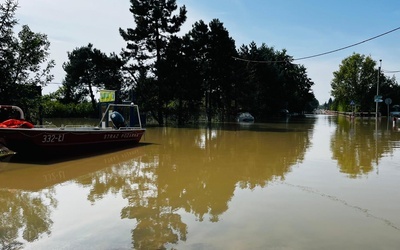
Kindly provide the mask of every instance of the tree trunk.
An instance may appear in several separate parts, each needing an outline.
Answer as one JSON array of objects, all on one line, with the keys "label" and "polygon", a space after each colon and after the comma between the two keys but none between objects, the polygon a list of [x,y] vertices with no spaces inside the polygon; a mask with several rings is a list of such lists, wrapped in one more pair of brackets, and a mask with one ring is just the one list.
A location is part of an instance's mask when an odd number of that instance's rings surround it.
[{"label": "tree trunk", "polygon": [[91,100],[93,111],[96,111],[96,105],[95,96],[94,96],[91,84],[89,82],[88,86]]}]

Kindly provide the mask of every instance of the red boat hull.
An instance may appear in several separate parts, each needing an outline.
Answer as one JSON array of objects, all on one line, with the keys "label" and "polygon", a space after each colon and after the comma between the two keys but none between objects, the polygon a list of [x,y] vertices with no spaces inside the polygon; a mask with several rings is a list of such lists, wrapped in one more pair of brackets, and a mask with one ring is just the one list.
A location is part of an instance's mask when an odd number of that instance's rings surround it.
[{"label": "red boat hull", "polygon": [[22,156],[32,157],[33,156],[45,156],[66,155],[89,152],[102,149],[111,149],[129,146],[137,144],[140,140],[146,129],[109,130],[95,129],[81,130],[83,129],[75,130],[46,129],[32,128],[34,129],[15,128],[0,128],[0,141],[4,146]]}]

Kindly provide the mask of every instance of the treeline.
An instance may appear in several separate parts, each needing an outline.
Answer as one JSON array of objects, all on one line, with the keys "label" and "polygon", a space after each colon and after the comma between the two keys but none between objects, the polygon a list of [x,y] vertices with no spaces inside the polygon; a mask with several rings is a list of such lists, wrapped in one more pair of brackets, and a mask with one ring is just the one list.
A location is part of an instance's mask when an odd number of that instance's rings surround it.
[{"label": "treeline", "polygon": [[[77,48],[68,53],[68,61],[63,64],[66,76],[62,86],[58,91],[46,97],[44,112],[49,116],[52,109],[46,106],[54,102],[64,105],[81,103],[90,104],[95,115],[99,104],[95,97],[95,88],[117,90],[118,101],[130,100],[139,104],[141,109],[161,125],[171,122],[182,124],[205,119],[209,121],[232,121],[238,113],[244,111],[251,112],[259,122],[279,114],[280,110],[285,109],[298,113],[312,110],[319,106],[312,91],[313,82],[308,77],[304,66],[291,63],[292,58],[285,50],[279,51],[264,44],[258,45],[254,43],[236,48],[235,42],[221,21],[215,19],[207,24],[201,20],[193,24],[192,29],[186,34],[178,36],[181,26],[186,20],[186,6],[178,7],[175,0],[154,1],[146,0],[131,0],[130,10],[134,20],[134,28],[120,29],[120,34],[127,44],[124,50],[118,54],[114,53],[107,55],[90,44]],[[16,84],[42,86],[52,80],[48,71],[46,77],[32,81],[27,77],[20,79],[17,83],[12,81],[1,81],[2,93]],[[2,21],[2,27],[8,27],[7,31],[12,38],[12,29],[16,22],[13,16],[15,10],[3,11],[6,6],[17,6],[13,0],[8,0],[2,6],[1,15],[14,22],[9,23]],[[41,35],[40,40],[45,44],[34,49],[43,51],[39,60],[42,66],[48,55],[48,43],[45,35]],[[1,103],[6,102],[20,104],[21,98],[14,98],[11,91],[8,99],[1,98]],[[24,72],[28,72],[33,67],[27,67]],[[25,43],[21,36],[18,43]],[[51,60],[47,69],[51,68],[53,62]],[[9,59],[1,57],[1,61]],[[0,41],[7,45],[7,41]]]},{"label": "treeline", "polygon": [[391,105],[400,104],[400,87],[397,82],[395,76],[389,77],[384,74],[385,72],[381,67],[382,61],[378,62],[372,59],[372,57],[354,53],[354,54],[344,59],[339,66],[339,69],[333,73],[333,79],[331,83],[331,93],[335,100],[329,102],[328,108],[332,110],[345,112],[356,111],[356,112],[361,111],[366,112],[371,111],[375,112],[376,108],[375,96],[378,94],[382,103],[378,106],[380,114],[387,114],[388,107],[385,102],[386,99],[391,100]]},{"label": "treeline", "polygon": [[23,25],[21,31],[15,36],[13,29],[18,23],[15,17],[15,13],[18,7],[16,1],[11,0],[7,0],[0,4],[0,105],[8,104],[17,105],[25,110],[29,110],[26,115],[28,119],[33,120],[38,119],[38,110],[41,97],[41,87],[52,80],[53,76],[49,72],[54,66],[54,60],[48,60],[50,43],[48,41],[46,35],[34,32],[30,30],[29,26]]}]

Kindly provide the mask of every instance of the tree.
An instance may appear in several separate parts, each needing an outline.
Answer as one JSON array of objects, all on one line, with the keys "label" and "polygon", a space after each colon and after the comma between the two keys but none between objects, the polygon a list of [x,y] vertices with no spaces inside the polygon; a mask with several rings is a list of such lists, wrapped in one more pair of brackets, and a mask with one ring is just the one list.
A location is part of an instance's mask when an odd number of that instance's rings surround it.
[{"label": "tree", "polygon": [[[279,79],[283,79],[283,75],[279,78],[280,75],[279,68],[276,61],[276,52],[273,48],[263,44],[259,47],[257,47],[256,43],[252,42],[249,46],[242,46],[239,51],[239,57],[243,59],[242,66],[245,75],[242,83],[238,91],[240,93],[238,102],[239,108],[249,111],[259,119],[267,114],[271,115],[276,110],[287,108],[277,104],[282,98],[278,96],[283,93]],[[264,62],[266,63],[253,63],[257,61]],[[253,91],[249,91],[250,88]]]},{"label": "tree", "polygon": [[21,30],[16,38],[13,30],[15,25],[18,23],[14,16],[18,6],[17,2],[12,0],[6,0],[4,4],[0,4],[0,93],[0,103],[13,104],[21,106],[27,111],[27,118],[33,118],[39,105],[39,99],[41,95],[41,88],[53,79],[53,75],[49,72],[55,65],[53,60],[48,60],[50,44],[45,34],[32,32],[27,25],[23,25]]},{"label": "tree", "polygon": [[234,40],[229,35],[229,33],[223,25],[218,19],[213,19],[208,26],[201,20],[193,25],[192,29],[187,36],[192,41],[192,45],[195,52],[195,56],[199,75],[202,80],[203,89],[205,98],[205,103],[208,121],[211,122],[211,118],[218,114],[222,120],[233,113],[233,108],[232,103],[235,99],[235,86],[236,78],[234,73],[235,63],[234,58],[237,54]]},{"label": "tree", "polygon": [[[361,110],[366,111],[371,111],[375,108],[374,97],[376,94],[376,88],[378,73],[378,69],[375,69],[376,63],[370,56],[366,56],[354,53],[354,54],[344,59],[339,67],[338,71],[333,72],[334,77],[331,83],[331,93],[335,100],[338,110],[345,111],[350,108],[350,102],[353,101],[358,105]],[[383,85],[385,85],[386,78],[381,76]]]},{"label": "tree", "polygon": [[202,80],[200,76],[200,72],[197,70],[196,53],[189,36],[185,35],[183,39],[173,36],[166,50],[166,55],[165,60],[162,61],[163,65],[161,68],[165,72],[160,72],[164,78],[163,80],[169,87],[169,91],[165,94],[170,96],[170,101],[167,106],[168,108],[168,112],[173,115],[169,118],[174,121],[177,121],[178,125],[182,125],[190,120],[197,121],[200,115],[200,109],[204,92],[202,88]]},{"label": "tree", "polygon": [[[284,68],[280,70],[284,72],[282,74],[284,77],[280,80],[282,83],[282,87],[281,91],[285,95],[278,95],[285,103],[281,102],[281,105],[287,106],[288,109],[292,111],[297,113],[301,113],[304,111],[312,111],[315,104],[310,106],[310,104],[316,101],[315,97],[311,89],[314,83],[311,80],[307,75],[306,68],[302,65],[298,65],[289,63],[285,63]],[[284,49],[283,54],[285,56],[283,60],[289,62],[290,58],[285,55],[286,51]]]},{"label": "tree", "polygon": [[266,119],[270,116],[274,116],[279,115],[281,109],[288,109],[291,111],[300,113],[309,108],[309,103],[313,101],[315,98],[311,88],[314,83],[307,76],[306,68],[302,65],[292,64],[292,57],[287,54],[286,50],[277,51],[272,47],[268,47],[265,43],[259,47],[253,42],[248,46],[242,46],[239,50],[239,55],[242,66],[243,76],[241,77],[242,83],[236,88],[239,94],[238,99],[238,104],[239,108],[249,111],[255,115],[259,120]]},{"label": "tree", "polygon": [[64,102],[68,103],[75,102],[84,102],[89,94],[93,109],[96,110],[96,102],[94,92],[94,88],[102,88],[120,91],[121,89],[123,80],[121,70],[124,63],[118,56],[113,53],[108,56],[106,54],[95,48],[89,43],[89,45],[74,49],[72,52],[68,52],[68,59],[70,60],[62,65],[66,73],[66,77],[63,83],[64,97]]},{"label": "tree", "polygon": [[188,47],[192,49],[194,65],[196,74],[193,75],[194,82],[198,82],[200,90],[202,92],[202,105],[205,109],[209,122],[211,119],[211,115],[209,102],[207,98],[207,91],[209,91],[209,80],[210,82],[209,73],[210,64],[209,59],[209,30],[208,25],[201,20],[194,23],[192,29],[189,33],[185,35],[185,40]]},{"label": "tree", "polygon": [[176,0],[131,0],[131,6],[130,10],[136,23],[135,29],[129,28],[126,31],[120,28],[120,34],[127,43],[126,49],[122,53],[126,60],[131,59],[127,68],[132,76],[138,76],[140,72],[143,74],[143,70],[148,70],[147,74],[151,79],[154,84],[153,92],[155,104],[157,116],[155,117],[159,124],[164,124],[164,109],[168,100],[163,93],[169,89],[162,80],[164,78],[160,76],[162,61],[165,57],[167,47],[172,35],[178,33],[181,26],[186,20],[186,10],[185,6],[181,7],[176,15],[172,14],[177,10]]},{"label": "tree", "polygon": [[[210,33],[209,34],[208,57],[209,61],[208,76],[208,101],[209,99],[208,108],[211,110],[216,109],[220,115],[222,120],[232,114],[232,102],[235,98],[234,93],[235,80],[234,67],[234,59],[237,55],[235,44],[235,42],[229,35],[229,33],[223,25],[224,24],[217,19],[213,19],[209,24]],[[211,121],[209,117],[209,122]]]}]

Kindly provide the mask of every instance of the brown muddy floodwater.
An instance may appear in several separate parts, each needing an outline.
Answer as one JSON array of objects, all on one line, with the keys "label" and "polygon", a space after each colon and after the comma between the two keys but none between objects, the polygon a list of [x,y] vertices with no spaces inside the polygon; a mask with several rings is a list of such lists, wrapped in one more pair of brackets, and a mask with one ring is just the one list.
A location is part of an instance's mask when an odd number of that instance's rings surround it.
[{"label": "brown muddy floodwater", "polygon": [[400,249],[400,133],[383,117],[378,123],[368,118],[352,120],[342,117],[323,115],[272,123],[240,125],[236,124],[223,124],[197,128],[148,128],[140,146],[115,152],[66,161],[26,163],[20,162],[0,162],[0,249],[233,249]]}]

